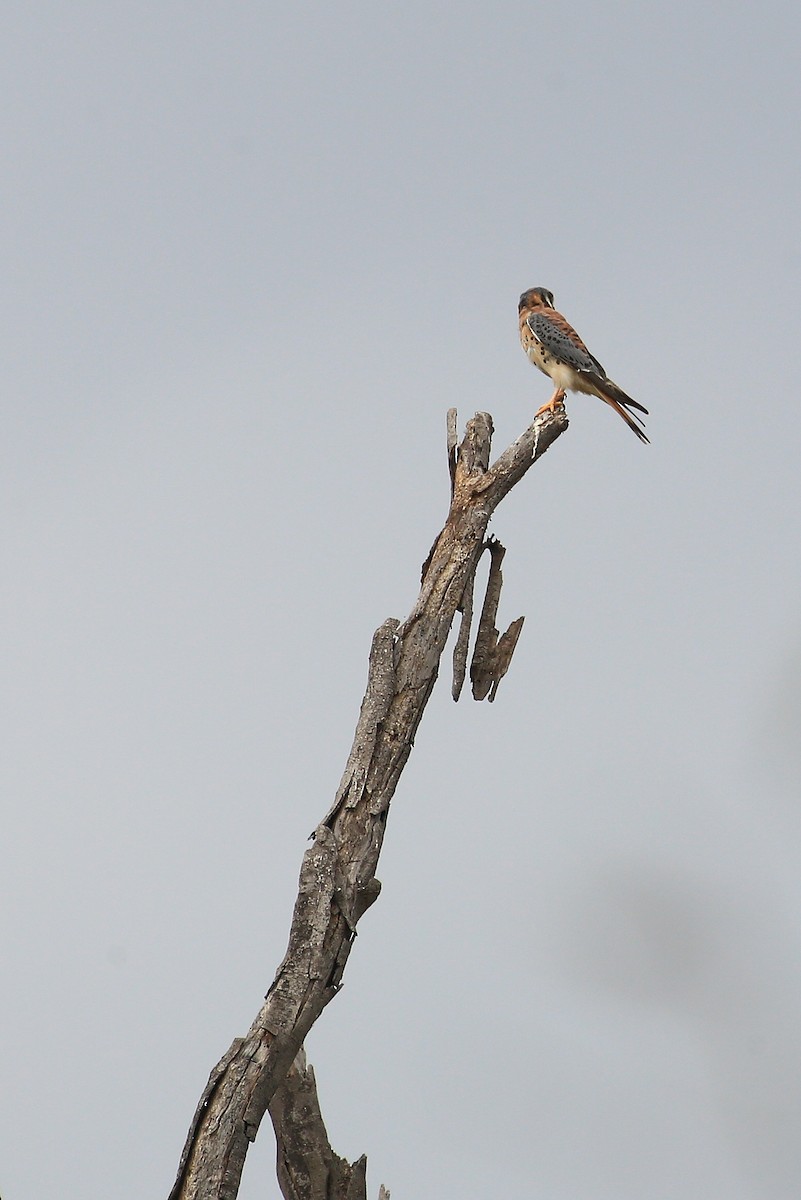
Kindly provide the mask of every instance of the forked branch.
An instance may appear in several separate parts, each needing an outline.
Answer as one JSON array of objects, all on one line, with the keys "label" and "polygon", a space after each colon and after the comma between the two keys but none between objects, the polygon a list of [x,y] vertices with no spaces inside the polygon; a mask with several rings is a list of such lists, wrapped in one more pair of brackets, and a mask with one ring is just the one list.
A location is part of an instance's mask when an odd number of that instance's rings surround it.
[{"label": "forked branch", "polygon": [[[367,684],[353,746],[332,807],[315,830],[313,843],[304,855],[286,955],[248,1033],[235,1041],[213,1070],[190,1127],[170,1200],[235,1200],[249,1143],[253,1141],[269,1104],[292,1121],[292,1090],[297,1080],[287,1078],[314,1020],[337,993],[355,935],[357,922],[381,888],[375,876],[391,800],[439,671],[440,660],[457,610],[461,606],[486,541],[488,521],[503,498],[568,425],[563,408],[539,415],[518,440],[489,467],[492,421],[488,414],[477,414],[469,423],[457,452],[448,444],[452,464],[451,510],[425,565],[420,593],[408,617],[402,623],[390,618],[374,633]],[[493,643],[495,688],[510,658],[509,633],[495,643],[485,635],[485,647]],[[359,1164],[345,1172],[347,1190],[357,1184]],[[328,1192],[331,1200],[344,1200],[346,1192]],[[317,1148],[317,1165],[326,1158]]]}]

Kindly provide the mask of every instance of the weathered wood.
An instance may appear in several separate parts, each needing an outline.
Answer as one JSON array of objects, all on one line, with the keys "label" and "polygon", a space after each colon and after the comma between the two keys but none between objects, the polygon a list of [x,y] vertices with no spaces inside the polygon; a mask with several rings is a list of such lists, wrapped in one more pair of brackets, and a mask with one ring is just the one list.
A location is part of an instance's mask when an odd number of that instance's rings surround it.
[{"label": "weathered wood", "polygon": [[338,1155],[332,1149],[321,1113],[313,1070],[301,1048],[287,1076],[270,1102],[269,1109],[276,1137],[278,1182],[285,1200],[366,1200],[366,1157],[362,1156],[352,1164]]},{"label": "weathered wood", "polygon": [[170,1200],[235,1200],[247,1150],[271,1101],[285,1080],[311,1026],[339,989],[360,915],[377,898],[379,886],[375,874],[389,807],[437,676],[448,633],[483,549],[488,522],[501,500],[568,425],[563,409],[541,414],[490,468],[491,417],[478,413],[468,424],[453,469],[453,496],[446,524],[432,548],[418,598],[403,624],[386,620],[373,637],[367,686],[350,756],[332,807],[314,832],[314,842],[304,855],[287,951],[261,1008],[245,1038],[238,1039],[214,1069],[191,1126]]},{"label": "weathered wood", "polygon": [[472,621],[473,609],[473,598],[475,582],[475,572],[466,582],[464,594],[458,610],[461,614],[459,630],[453,656],[453,672],[452,695],[454,701],[458,701],[463,685],[467,668],[467,658]]},{"label": "weathered wood", "polygon": [[447,449],[451,494],[451,498],[454,492],[458,441],[457,408],[450,408],[447,412]]},{"label": "weathered wood", "polygon": [[489,695],[490,702],[494,701],[500,681],[507,672],[524,622],[524,617],[517,618],[500,638],[495,624],[503,580],[501,566],[506,550],[496,538],[491,537],[485,542],[491,558],[488,582],[470,669],[473,696],[477,700],[483,700]]}]

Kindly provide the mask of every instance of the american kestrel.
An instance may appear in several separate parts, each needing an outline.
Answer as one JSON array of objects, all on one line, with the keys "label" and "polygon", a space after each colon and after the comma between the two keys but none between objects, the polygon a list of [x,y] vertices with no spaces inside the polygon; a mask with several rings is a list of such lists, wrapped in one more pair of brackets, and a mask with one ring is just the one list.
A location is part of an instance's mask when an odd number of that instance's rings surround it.
[{"label": "american kestrel", "polygon": [[575,391],[597,396],[613,408],[642,441],[649,443],[641,419],[628,409],[635,409],[647,415],[649,411],[621,390],[607,375],[600,363],[591,355],[583,341],[561,313],[555,310],[553,294],[542,286],[524,291],[519,300],[519,323],[521,344],[531,362],[552,379],[556,389],[549,402],[537,412],[553,410],[557,404],[563,404],[566,391]]}]

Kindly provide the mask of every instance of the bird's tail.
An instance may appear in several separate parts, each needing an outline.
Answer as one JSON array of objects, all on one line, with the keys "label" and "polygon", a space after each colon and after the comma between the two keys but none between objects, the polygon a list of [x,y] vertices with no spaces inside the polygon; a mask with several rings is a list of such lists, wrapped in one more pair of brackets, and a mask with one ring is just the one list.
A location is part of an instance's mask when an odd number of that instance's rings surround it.
[{"label": "bird's tail", "polygon": [[650,444],[649,440],[644,431],[644,423],[635,413],[628,410],[635,409],[648,416],[648,410],[630,397],[612,381],[608,379],[598,380],[599,386],[598,391],[601,398],[613,408],[640,439],[644,442]]}]

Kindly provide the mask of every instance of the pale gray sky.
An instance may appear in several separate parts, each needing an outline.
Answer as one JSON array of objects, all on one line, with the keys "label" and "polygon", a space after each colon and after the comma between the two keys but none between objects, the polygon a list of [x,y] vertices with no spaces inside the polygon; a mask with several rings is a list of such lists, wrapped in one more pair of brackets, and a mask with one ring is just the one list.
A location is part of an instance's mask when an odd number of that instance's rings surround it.
[{"label": "pale gray sky", "polygon": [[[793,1200],[801,1190],[801,737],[800,412],[794,377],[801,255],[799,21],[795,4],[415,4],[159,3],[19,5],[3,17],[2,124],[4,157],[2,434],[3,986],[0,1183],[3,1200],[139,1200],[168,1194],[188,1124],[211,1065],[250,1022],[282,956],[305,837],[329,805],[351,743],[373,628],[411,607],[421,562],[446,512],[445,409],[492,411],[500,452],[551,393],[517,346],[516,301],[525,286],[546,285],[614,379],[651,410],[646,448],[596,399],[570,400],[571,428],[500,509],[493,530],[508,547],[502,618],[528,617],[514,663],[494,705],[453,704],[442,678],[394,802],[380,872],[385,891],[362,923],[343,989],[308,1042],[333,1142],[344,1156],[368,1152],[371,1196],[383,1180],[395,1197],[524,1195],[539,1200]],[[266,1123],[247,1163],[241,1200],[275,1197],[272,1129]]]}]

